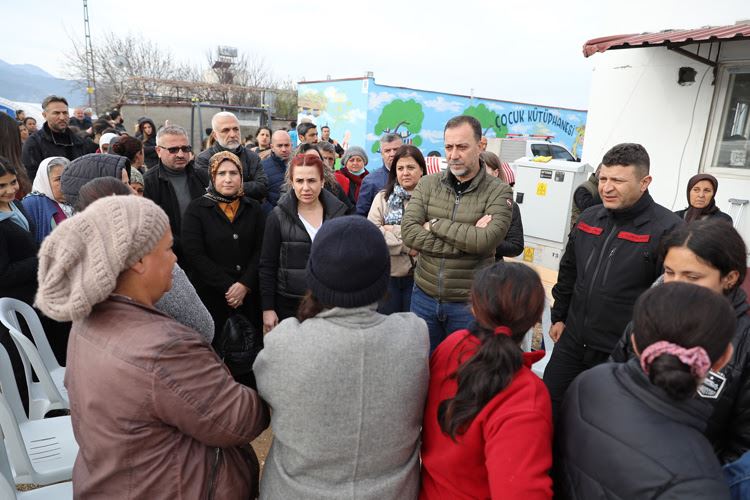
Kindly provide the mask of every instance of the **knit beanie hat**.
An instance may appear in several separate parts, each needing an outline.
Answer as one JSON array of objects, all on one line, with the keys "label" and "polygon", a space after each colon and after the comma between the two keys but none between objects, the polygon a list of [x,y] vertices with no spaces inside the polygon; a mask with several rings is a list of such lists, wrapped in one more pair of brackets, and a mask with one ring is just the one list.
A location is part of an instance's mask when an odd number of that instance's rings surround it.
[{"label": "knit beanie hat", "polygon": [[359,307],[375,303],[386,294],[390,273],[390,257],[383,235],[377,227],[365,218],[357,216],[336,217],[324,223],[318,232],[313,242],[306,270],[306,279],[308,287],[319,301],[326,305],[348,308]]},{"label": "knit beanie hat", "polygon": [[38,275],[38,287],[35,304],[44,314],[58,321],[73,321],[85,318],[95,305],[105,300],[115,289],[118,276],[154,249],[169,227],[169,221],[164,211],[151,200],[137,196],[108,196],[95,201],[82,212],[64,221],[43,241],[39,252]]},{"label": "knit beanie hat", "polygon": [[366,167],[368,163],[368,157],[364,149],[360,147],[356,146],[350,146],[345,152],[342,158],[341,163],[342,166],[346,166],[346,164],[350,158],[354,156],[358,156],[362,158]]}]

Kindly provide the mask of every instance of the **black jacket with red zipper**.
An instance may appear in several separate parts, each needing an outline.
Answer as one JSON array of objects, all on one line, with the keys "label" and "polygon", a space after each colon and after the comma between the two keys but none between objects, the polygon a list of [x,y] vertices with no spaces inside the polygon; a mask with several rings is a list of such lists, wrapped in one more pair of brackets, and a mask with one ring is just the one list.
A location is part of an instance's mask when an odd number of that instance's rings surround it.
[{"label": "black jacket with red zipper", "polygon": [[575,228],[571,231],[566,249],[561,260],[557,282],[552,291],[554,302],[551,312],[551,322],[565,321],[565,335],[572,335],[579,344],[608,354],[614,348],[631,318],[634,305],[639,295],[649,287],[662,272],[662,263],[659,254],[659,245],[663,236],[683,222],[669,210],[655,203],[647,190],[635,205],[623,210],[610,210],[601,205],[591,207],[582,213]]}]

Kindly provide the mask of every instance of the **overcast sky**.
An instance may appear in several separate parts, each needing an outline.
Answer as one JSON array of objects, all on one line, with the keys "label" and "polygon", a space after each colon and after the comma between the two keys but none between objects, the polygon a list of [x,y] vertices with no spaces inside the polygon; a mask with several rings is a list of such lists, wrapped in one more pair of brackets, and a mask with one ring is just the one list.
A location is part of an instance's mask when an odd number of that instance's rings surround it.
[{"label": "overcast sky", "polygon": [[[468,95],[472,88],[475,96],[586,109],[594,59],[582,56],[582,46],[587,39],[608,35],[734,24],[739,19],[750,19],[750,0],[631,0],[627,2],[569,0],[565,2],[542,0],[531,2],[509,2],[476,0],[419,2],[383,0],[373,2],[341,1],[285,1],[245,2],[230,0],[215,2],[135,0],[123,1],[89,0],[89,15],[94,42],[101,33],[136,34],[150,39],[169,49],[175,59],[204,64],[206,50],[222,44],[263,57],[279,78],[315,80],[361,76],[372,70],[377,83]],[[70,37],[83,39],[83,12],[81,0],[2,1],[2,29],[0,33],[0,58],[11,63],[34,63],[55,76],[65,77],[64,55],[71,47]]]}]

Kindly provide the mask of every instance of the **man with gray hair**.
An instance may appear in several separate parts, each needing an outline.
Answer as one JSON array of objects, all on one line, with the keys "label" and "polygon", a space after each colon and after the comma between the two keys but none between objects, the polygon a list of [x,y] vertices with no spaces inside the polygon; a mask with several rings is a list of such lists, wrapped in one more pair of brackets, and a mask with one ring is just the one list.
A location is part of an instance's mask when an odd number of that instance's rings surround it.
[{"label": "man with gray hair", "polygon": [[149,169],[144,176],[144,196],[154,201],[165,211],[169,219],[174,239],[174,251],[182,268],[186,268],[186,264],[181,247],[181,219],[187,207],[192,200],[200,197],[204,194],[209,183],[209,179],[207,171],[195,168],[192,158],[192,148],[189,143],[187,133],[184,128],[176,125],[171,125],[160,128],[156,135],[156,152],[159,158],[159,162],[156,166]]},{"label": "man with gray hair", "polygon": [[356,214],[367,217],[374,199],[377,193],[385,188],[393,159],[397,151],[403,144],[402,138],[398,134],[390,133],[384,133],[380,140],[380,150],[383,164],[381,168],[371,171],[369,175],[364,179],[360,189],[359,196],[356,207]]},{"label": "man with gray hair", "polygon": [[258,154],[243,146],[239,120],[232,112],[221,111],[212,117],[212,133],[216,141],[212,146],[199,154],[195,161],[197,169],[208,172],[210,159],[214,154],[224,151],[229,151],[236,155],[242,163],[243,189],[246,195],[261,203],[268,193],[268,178],[261,164],[261,160]]}]

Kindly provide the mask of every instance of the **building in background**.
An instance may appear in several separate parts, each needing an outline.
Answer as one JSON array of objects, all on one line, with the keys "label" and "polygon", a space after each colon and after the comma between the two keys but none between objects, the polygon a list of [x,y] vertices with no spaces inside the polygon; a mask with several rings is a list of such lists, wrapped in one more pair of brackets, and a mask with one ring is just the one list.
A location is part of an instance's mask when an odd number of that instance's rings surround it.
[{"label": "building in background", "polygon": [[[478,118],[487,137],[504,137],[508,134],[552,136],[551,141],[563,144],[576,155],[581,155],[587,112],[582,110],[497,100],[375,84],[374,77],[368,77],[320,81],[298,82],[298,123],[308,118],[319,127],[327,124],[331,129],[331,136],[342,143],[363,146],[368,153],[379,153],[379,137],[387,131],[399,134],[405,142],[419,147],[426,156],[431,151],[438,151],[443,155],[443,128],[448,119],[459,114],[469,114]],[[371,167],[380,168],[374,161]]]}]

